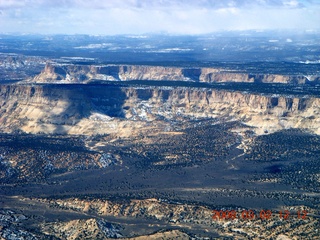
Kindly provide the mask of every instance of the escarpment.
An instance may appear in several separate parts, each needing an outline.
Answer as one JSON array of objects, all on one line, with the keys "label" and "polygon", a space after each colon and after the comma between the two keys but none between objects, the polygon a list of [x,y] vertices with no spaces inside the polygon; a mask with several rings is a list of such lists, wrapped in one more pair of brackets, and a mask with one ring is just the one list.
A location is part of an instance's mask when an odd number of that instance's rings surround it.
[{"label": "escarpment", "polygon": [[175,67],[155,66],[133,65],[83,65],[47,63],[43,71],[32,79],[31,82],[44,83],[86,83],[92,80],[126,81],[133,80],[160,80],[183,81],[208,82],[208,83],[225,82],[265,83],[269,83],[304,84],[309,82],[318,83],[320,80],[320,76],[316,75],[312,76],[294,75],[266,74],[253,74],[242,72],[237,72],[219,68],[200,68]]},{"label": "escarpment", "polygon": [[206,118],[242,121],[249,126],[253,127],[256,133],[261,134],[266,131],[271,132],[287,128],[303,128],[319,134],[320,123],[316,117],[320,112],[320,100],[316,97],[307,98],[296,96],[279,96],[255,94],[245,92],[198,88],[172,87],[127,87],[93,84],[71,84],[51,85],[0,85],[0,132],[9,132],[20,131],[34,133],[95,134],[101,134],[106,133],[111,134],[130,135],[149,126],[149,128],[165,129],[173,120],[200,119]]}]

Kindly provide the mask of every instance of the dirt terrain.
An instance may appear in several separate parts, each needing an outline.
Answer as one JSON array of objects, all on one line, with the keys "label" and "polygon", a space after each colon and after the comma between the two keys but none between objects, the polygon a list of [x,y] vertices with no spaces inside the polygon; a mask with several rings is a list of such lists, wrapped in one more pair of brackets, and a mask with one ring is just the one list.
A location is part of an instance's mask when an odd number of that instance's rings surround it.
[{"label": "dirt terrain", "polygon": [[[15,233],[21,228],[44,238],[43,234],[65,239],[74,239],[85,236],[113,236],[132,237],[146,235],[171,237],[176,236],[187,239],[193,236],[201,237],[236,236],[240,238],[251,238],[267,237],[273,232],[275,237],[284,234],[291,237],[298,236],[318,236],[319,216],[319,168],[317,150],[320,138],[315,135],[299,131],[287,131],[252,138],[252,147],[244,151],[240,147],[240,138],[231,130],[239,128],[239,123],[215,124],[209,121],[193,122],[194,127],[179,130],[180,132],[147,136],[108,142],[109,136],[97,136],[93,138],[82,137],[77,141],[77,137],[68,137],[24,135],[12,139],[12,135],[2,135],[1,149],[4,157],[10,157],[10,147],[17,159],[23,158],[27,161],[11,161],[11,167],[1,165],[2,172],[1,201],[4,210],[13,211],[3,213],[4,219],[15,214],[21,214],[27,218],[16,226],[14,222],[6,225],[7,232]],[[213,210],[222,211],[237,211],[237,219],[213,219]],[[290,149],[280,155],[276,148],[287,146],[291,141],[300,142],[300,146],[294,150]],[[42,147],[36,148],[26,142],[40,143],[43,148],[51,144],[44,161]],[[262,220],[259,214],[263,209],[272,211],[272,217]],[[242,211],[255,211],[254,219],[243,218]],[[92,159],[89,165],[73,160],[74,153],[78,161],[83,157],[88,160],[91,153]],[[278,212],[286,210],[290,212],[288,219],[281,219]],[[298,211],[307,210],[307,218],[298,218]],[[49,159],[53,167],[50,173],[44,165]],[[94,150],[85,150],[85,145],[91,146]],[[7,144],[15,140],[16,144]],[[80,163],[82,167],[74,166]],[[11,172],[12,176],[5,175]]]}]

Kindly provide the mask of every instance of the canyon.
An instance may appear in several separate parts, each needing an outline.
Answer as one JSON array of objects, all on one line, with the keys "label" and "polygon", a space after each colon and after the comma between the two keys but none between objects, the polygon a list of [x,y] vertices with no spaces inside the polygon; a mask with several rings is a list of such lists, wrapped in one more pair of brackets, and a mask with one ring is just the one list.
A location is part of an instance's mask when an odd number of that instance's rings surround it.
[{"label": "canyon", "polygon": [[[254,239],[271,237],[278,239],[310,236],[317,239],[319,220],[319,188],[320,114],[319,75],[252,74],[209,67],[198,68],[137,65],[103,65],[47,63],[40,73],[14,83],[0,84],[0,190],[1,200],[0,219],[0,237],[18,236],[33,239],[77,239],[86,238],[113,239],[166,239],[170,238],[191,239],[235,237],[241,239],[250,238]],[[234,210],[240,213],[252,209],[256,214],[255,219],[213,219],[213,210]],[[273,212],[272,218],[267,220],[260,219],[258,214],[264,208]],[[278,212],[289,209],[291,214],[289,219],[280,219]],[[308,211],[307,219],[299,219],[293,214],[299,211]]]}]

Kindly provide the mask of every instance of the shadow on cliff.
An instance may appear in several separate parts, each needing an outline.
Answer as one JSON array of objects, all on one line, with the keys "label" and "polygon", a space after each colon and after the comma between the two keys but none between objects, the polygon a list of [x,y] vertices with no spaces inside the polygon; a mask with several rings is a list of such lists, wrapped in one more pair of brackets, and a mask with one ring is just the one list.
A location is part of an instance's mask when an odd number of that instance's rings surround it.
[{"label": "shadow on cliff", "polygon": [[65,134],[68,130],[64,126],[76,126],[82,119],[87,118],[93,113],[99,113],[110,117],[121,118],[125,117],[123,105],[127,95],[122,91],[120,87],[114,86],[109,86],[97,84],[62,84],[60,85],[51,85],[43,86],[45,97],[50,101],[61,101],[65,104],[62,111],[58,113],[50,112],[49,123],[53,124],[55,130],[43,129],[54,134]]},{"label": "shadow on cliff", "polygon": [[125,116],[123,109],[124,102],[127,97],[120,87],[116,86],[94,85],[85,85],[86,90],[85,95],[89,102],[90,100],[91,110],[111,117],[124,118]]},{"label": "shadow on cliff", "polygon": [[182,72],[183,76],[192,80],[198,82],[200,81],[201,69],[199,68],[195,68],[187,69],[189,68],[186,68],[182,69]]}]

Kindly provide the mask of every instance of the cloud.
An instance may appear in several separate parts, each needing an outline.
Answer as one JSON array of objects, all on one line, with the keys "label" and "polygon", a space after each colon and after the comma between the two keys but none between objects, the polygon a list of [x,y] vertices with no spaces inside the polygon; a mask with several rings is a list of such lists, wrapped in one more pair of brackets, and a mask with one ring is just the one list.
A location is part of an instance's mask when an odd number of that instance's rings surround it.
[{"label": "cloud", "polygon": [[24,31],[42,33],[60,33],[117,34],[127,33],[136,34],[155,32],[164,32],[182,34],[192,34],[207,33],[222,30],[244,30],[248,29],[297,28],[301,29],[314,28],[319,28],[320,17],[318,13],[320,9],[320,5],[315,0],[196,0],[113,0],[107,1],[95,0],[0,0],[0,31],[12,31],[19,32]]},{"label": "cloud", "polygon": [[[50,0],[0,0],[0,8],[13,8],[26,7],[35,8],[33,7],[42,8],[87,8],[99,9],[116,8],[160,9],[176,9],[199,8],[219,9],[222,8],[248,8],[256,6],[282,7],[299,8],[305,6],[303,0],[196,0],[198,1],[190,0],[118,0],[114,1],[90,0]],[[309,3],[315,3],[311,0],[308,0]]]}]

